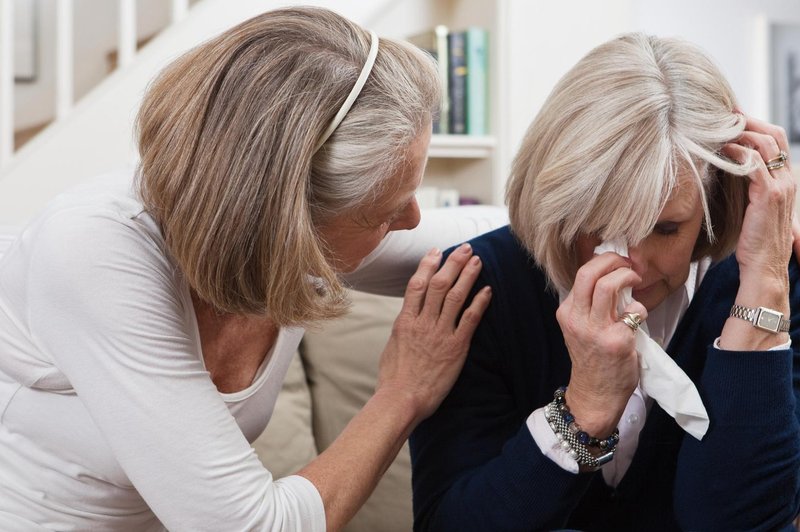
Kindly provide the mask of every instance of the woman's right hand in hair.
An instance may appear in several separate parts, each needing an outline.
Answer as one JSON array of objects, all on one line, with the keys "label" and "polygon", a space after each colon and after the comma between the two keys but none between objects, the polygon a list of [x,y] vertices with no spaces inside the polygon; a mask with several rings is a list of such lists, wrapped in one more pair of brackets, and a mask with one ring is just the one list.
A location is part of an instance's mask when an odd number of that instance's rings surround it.
[{"label": "woman's right hand in hair", "polygon": [[[606,436],[612,432],[639,380],[638,357],[635,348],[635,335],[629,326],[622,322],[617,310],[620,290],[641,283],[641,277],[630,268],[631,262],[617,254],[609,252],[593,257],[578,270],[572,289],[559,307],[556,314],[572,363],[572,369],[566,397],[567,404],[584,431],[598,437]],[[647,316],[647,310],[641,303],[634,301],[623,311],[639,313],[643,321]]]},{"label": "woman's right hand in hair", "polygon": [[390,338],[381,357],[376,394],[390,394],[412,407],[415,420],[420,421],[434,412],[451,388],[460,372],[467,354],[471,338],[489,302],[491,294],[489,287],[482,288],[462,312],[467,297],[481,269],[481,262],[467,243],[453,251],[440,269],[441,252],[433,249],[422,259],[416,272],[409,281],[400,313],[395,321]]}]

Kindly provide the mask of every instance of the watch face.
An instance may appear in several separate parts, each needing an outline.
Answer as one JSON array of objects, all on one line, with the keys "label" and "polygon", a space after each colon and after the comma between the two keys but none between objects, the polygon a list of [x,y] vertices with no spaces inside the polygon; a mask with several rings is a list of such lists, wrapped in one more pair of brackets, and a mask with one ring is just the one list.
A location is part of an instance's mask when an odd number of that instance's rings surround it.
[{"label": "watch face", "polygon": [[756,322],[756,326],[773,332],[777,332],[779,327],[782,314],[765,308],[760,308],[759,311]]}]

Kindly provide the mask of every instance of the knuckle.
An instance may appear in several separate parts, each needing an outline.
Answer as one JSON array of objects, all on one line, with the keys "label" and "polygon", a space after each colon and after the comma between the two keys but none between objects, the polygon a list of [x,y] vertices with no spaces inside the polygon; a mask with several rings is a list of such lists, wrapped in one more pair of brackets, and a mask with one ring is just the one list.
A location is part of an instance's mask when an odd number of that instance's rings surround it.
[{"label": "knuckle", "polygon": [[562,304],[557,308],[556,313],[556,318],[557,320],[560,324],[564,322],[566,318],[567,311],[565,305]]},{"label": "knuckle", "polygon": [[428,268],[437,268],[440,263],[440,256],[425,256],[422,261],[421,264],[425,265]]},{"label": "knuckle", "polygon": [[470,307],[463,312],[461,319],[465,324],[470,325],[476,325],[480,320],[480,316],[479,312],[474,309]]},{"label": "knuckle", "polygon": [[454,287],[454,288],[450,289],[445,297],[445,301],[451,303],[455,304],[459,304],[464,301],[466,295],[463,290]]},{"label": "knuckle", "polygon": [[410,278],[407,287],[407,289],[414,292],[422,292],[426,289],[427,283],[424,277],[419,275],[415,275]]},{"label": "knuckle", "polygon": [[617,335],[610,334],[612,335],[607,335],[605,340],[604,345],[606,352],[614,354],[618,354],[624,351],[627,346],[627,341],[622,339]]},{"label": "knuckle", "polygon": [[452,263],[462,265],[470,258],[469,255],[464,253],[457,249],[450,254],[447,259],[446,263]]},{"label": "knuckle", "polygon": [[596,290],[600,293],[606,295],[610,295],[616,292],[617,288],[614,282],[607,278],[601,278],[596,284]]},{"label": "knuckle", "polygon": [[392,326],[391,333],[392,336],[396,336],[404,334],[407,328],[408,328],[408,324],[407,320],[403,319],[403,315],[400,315],[394,322]]},{"label": "knuckle", "polygon": [[[772,135],[766,135],[766,147],[769,148],[769,154],[777,154],[779,150],[778,145],[777,139]],[[774,155],[770,155],[771,158]]]},{"label": "knuckle", "polygon": [[437,291],[443,291],[449,289],[451,284],[450,280],[441,273],[438,273],[431,279],[430,284],[431,289]]},{"label": "knuckle", "polygon": [[582,285],[590,282],[591,275],[585,267],[580,267],[576,273],[575,280],[575,284],[580,284]]},{"label": "knuckle", "polygon": [[778,140],[783,141],[783,143],[788,144],[788,142],[786,142],[788,139],[785,128],[776,124],[774,127],[774,131],[773,136]]},{"label": "knuckle", "polygon": [[767,196],[770,204],[775,204],[781,202],[785,199],[785,192],[780,188],[776,187],[774,188],[770,188]]}]

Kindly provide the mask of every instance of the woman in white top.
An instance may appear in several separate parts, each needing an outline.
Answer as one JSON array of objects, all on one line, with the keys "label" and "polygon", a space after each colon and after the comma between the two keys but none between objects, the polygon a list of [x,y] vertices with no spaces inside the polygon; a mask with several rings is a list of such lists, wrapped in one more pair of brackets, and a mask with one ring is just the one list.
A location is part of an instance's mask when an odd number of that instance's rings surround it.
[{"label": "woman in white top", "polygon": [[[440,251],[418,252],[426,240],[401,239],[375,250],[388,232],[417,227],[421,217],[414,196],[424,169],[433,113],[440,96],[432,60],[407,45],[383,39],[326,10],[300,8],[273,11],[245,22],[180,57],[157,78],[147,92],[137,121],[141,160],[133,187],[129,175],[111,176],[59,197],[24,230],[0,263],[0,530],[320,530],[341,528],[365,500],[415,425],[435,409],[459,372],[471,334],[489,301],[489,290],[479,292],[460,314],[481,263],[465,245],[439,269]],[[383,355],[376,393],[331,447],[295,475],[274,480],[248,445],[266,426],[290,358],[307,324],[341,315],[347,307],[342,275],[352,271],[388,291],[410,279],[403,308]],[[460,222],[432,219],[441,246],[455,242],[498,223],[480,212]],[[372,252],[367,269],[356,268]]]}]

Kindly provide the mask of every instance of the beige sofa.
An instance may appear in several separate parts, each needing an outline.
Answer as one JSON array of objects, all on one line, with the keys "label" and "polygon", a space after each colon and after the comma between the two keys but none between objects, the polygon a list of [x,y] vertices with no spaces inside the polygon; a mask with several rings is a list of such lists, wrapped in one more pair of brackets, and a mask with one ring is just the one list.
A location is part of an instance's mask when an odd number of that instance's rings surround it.
[{"label": "beige sofa", "polygon": [[[260,458],[276,478],[295,472],[328,446],[371,395],[375,385],[379,358],[390,332],[393,321],[400,309],[402,299],[351,292],[353,305],[347,316],[325,324],[322,328],[307,332],[289,371],[268,428],[253,445]],[[407,444],[382,479],[372,496],[345,530],[349,532],[380,532],[409,531],[412,527],[410,459]]]}]

